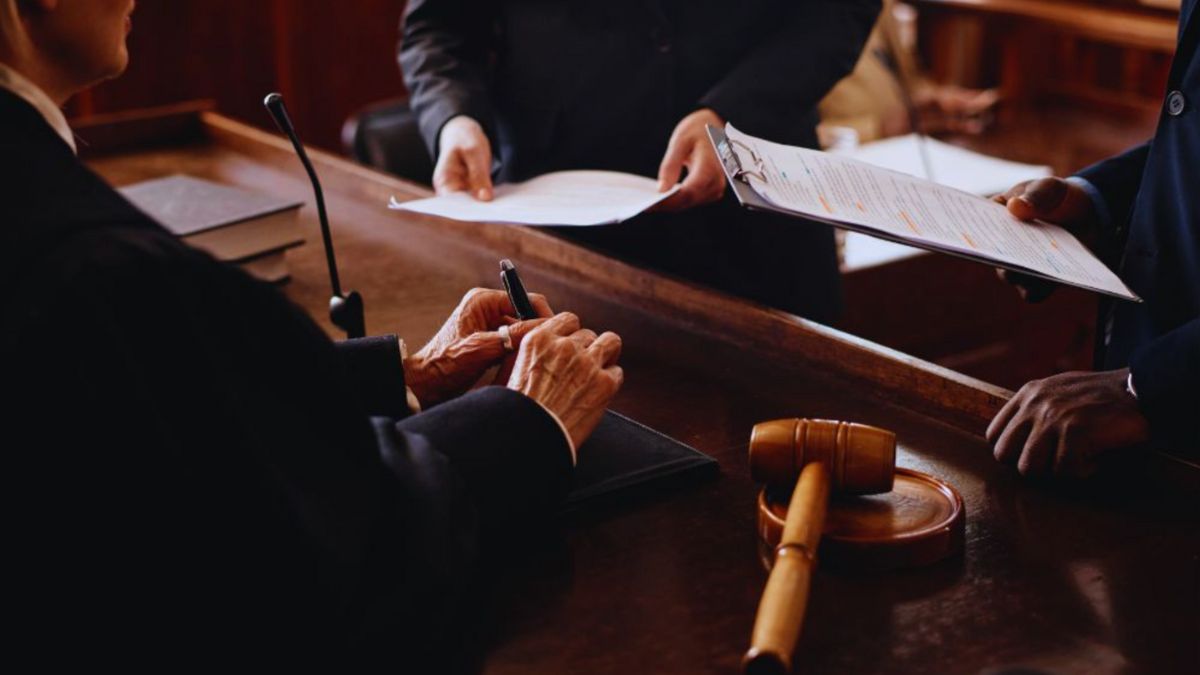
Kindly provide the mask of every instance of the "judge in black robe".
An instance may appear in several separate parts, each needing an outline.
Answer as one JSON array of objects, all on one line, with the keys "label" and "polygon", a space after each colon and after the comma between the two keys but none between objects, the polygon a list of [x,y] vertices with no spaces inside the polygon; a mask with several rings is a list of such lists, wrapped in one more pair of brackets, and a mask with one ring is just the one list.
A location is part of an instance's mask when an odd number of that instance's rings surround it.
[{"label": "judge in black robe", "polygon": [[487,387],[412,416],[407,406],[400,350],[395,335],[335,343],[274,288],[185,245],[132,206],[77,160],[67,142],[28,101],[0,87],[0,272],[6,293],[0,340],[4,393],[4,444],[9,623],[15,647],[47,664],[63,660],[167,667],[196,663],[303,662],[314,664],[380,656],[401,672],[447,672],[468,603],[464,593],[481,550],[481,543],[520,526],[543,521],[569,488],[573,465],[569,442],[556,420],[535,401],[507,388]]}]

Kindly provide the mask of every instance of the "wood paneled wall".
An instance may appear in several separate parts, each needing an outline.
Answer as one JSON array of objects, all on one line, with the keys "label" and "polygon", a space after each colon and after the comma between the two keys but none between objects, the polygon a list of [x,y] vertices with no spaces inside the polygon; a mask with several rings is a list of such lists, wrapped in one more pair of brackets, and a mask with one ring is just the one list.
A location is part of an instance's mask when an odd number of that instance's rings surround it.
[{"label": "wood paneled wall", "polygon": [[134,30],[130,38],[131,63],[126,75],[84,94],[70,104],[68,113],[77,116],[200,99],[213,99],[219,111],[264,127],[272,125],[260,103],[271,90],[283,92],[300,133],[311,143],[329,149],[340,149],[340,127],[347,116],[368,103],[401,95],[404,88],[395,57],[403,0],[142,0],[134,16]]},{"label": "wood paneled wall", "polygon": [[920,13],[920,40],[924,59],[936,80],[978,87],[999,87],[1010,106],[1064,102],[1082,107],[1136,115],[1155,112],[1160,108],[1176,36],[1179,3],[1175,0],[1125,0],[905,0],[917,6]]}]

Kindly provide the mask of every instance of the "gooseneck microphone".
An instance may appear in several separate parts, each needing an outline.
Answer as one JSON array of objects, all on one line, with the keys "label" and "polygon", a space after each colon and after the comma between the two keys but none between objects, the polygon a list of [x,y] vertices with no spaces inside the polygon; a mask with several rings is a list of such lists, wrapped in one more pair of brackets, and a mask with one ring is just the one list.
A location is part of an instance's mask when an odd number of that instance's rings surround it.
[{"label": "gooseneck microphone", "polygon": [[322,188],[316,172],[296,132],[288,114],[282,95],[278,93],[270,93],[264,100],[264,105],[282,133],[288,136],[311,181],[314,191],[332,290],[330,305],[330,317],[333,324],[344,330],[348,338],[360,338],[365,336],[364,306],[361,296],[355,291],[343,294],[341,286]]}]

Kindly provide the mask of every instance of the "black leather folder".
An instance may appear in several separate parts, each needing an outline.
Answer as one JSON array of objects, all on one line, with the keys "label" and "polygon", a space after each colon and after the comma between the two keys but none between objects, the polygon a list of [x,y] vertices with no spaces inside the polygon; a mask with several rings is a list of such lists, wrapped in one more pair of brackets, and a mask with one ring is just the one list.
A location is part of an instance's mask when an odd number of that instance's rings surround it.
[{"label": "black leather folder", "polygon": [[682,482],[700,479],[718,474],[718,463],[714,458],[629,418],[607,410],[597,429],[580,449],[573,490],[567,498],[564,510],[571,511],[584,506],[643,492],[647,489],[666,489]]}]

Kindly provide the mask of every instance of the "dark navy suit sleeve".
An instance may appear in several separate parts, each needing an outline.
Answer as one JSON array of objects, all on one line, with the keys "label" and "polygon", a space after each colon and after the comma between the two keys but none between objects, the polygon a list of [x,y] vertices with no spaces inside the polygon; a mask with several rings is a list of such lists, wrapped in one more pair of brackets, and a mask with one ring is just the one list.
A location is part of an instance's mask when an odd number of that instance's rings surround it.
[{"label": "dark navy suit sleeve", "polygon": [[1115,263],[1115,258],[1124,245],[1124,237],[1142,179],[1152,142],[1148,142],[1131,149],[1122,154],[1099,162],[1080,171],[1076,175],[1086,180],[1096,188],[1104,202],[1104,211],[1109,215],[1109,220],[1100,234],[1099,253],[1110,264]]},{"label": "dark navy suit sleeve", "polygon": [[1131,370],[1141,409],[1150,422],[1153,433],[1159,440],[1176,449],[1200,447],[1200,427],[1197,423],[1197,415],[1200,411],[1200,319],[1195,319],[1156,339],[1136,351],[1131,362]]},{"label": "dark navy suit sleeve", "polygon": [[452,118],[461,115],[469,116],[481,124],[491,140],[494,153],[496,148],[495,115],[487,90],[487,69],[492,48],[493,2],[467,0],[410,0],[406,9],[399,52],[399,61],[410,96],[410,106],[417,116],[420,131],[432,158],[438,156],[438,137],[444,124]]},{"label": "dark navy suit sleeve", "polygon": [[795,134],[789,130],[806,116],[837,82],[851,72],[859,57],[880,11],[880,0],[808,0],[792,3],[773,32],[762,36],[760,43],[698,102],[701,107],[710,108],[745,132],[783,139]]}]

